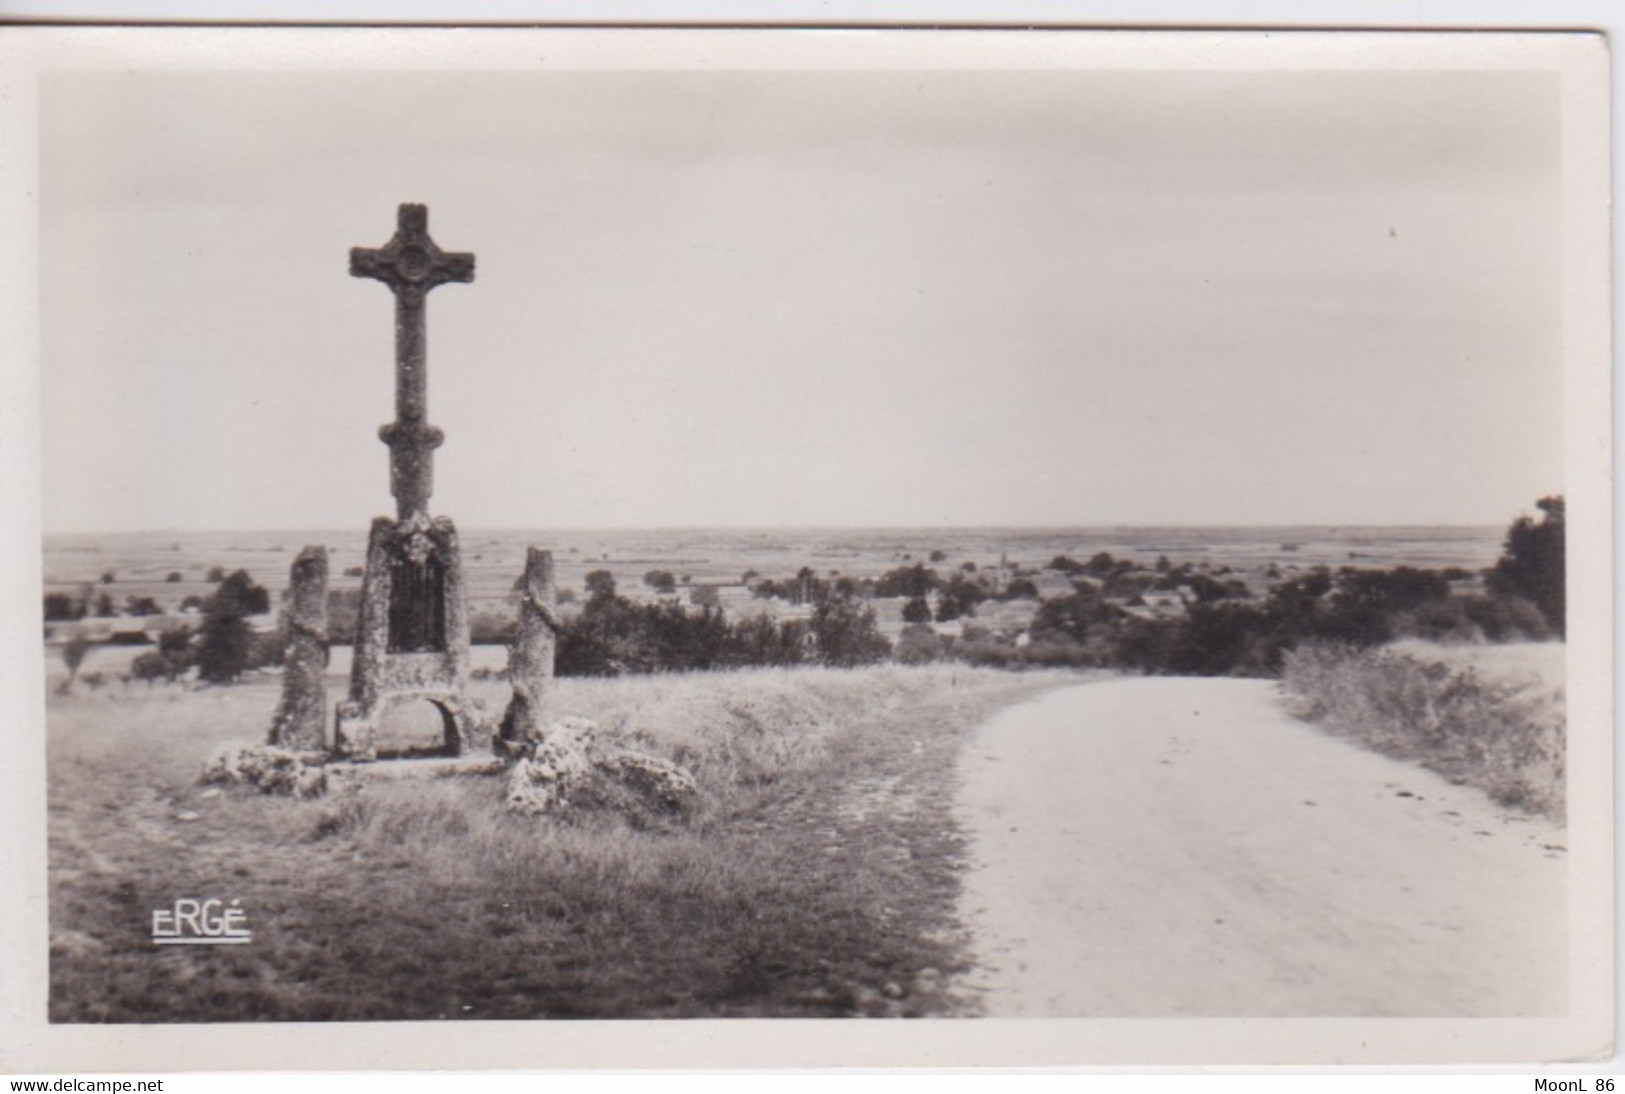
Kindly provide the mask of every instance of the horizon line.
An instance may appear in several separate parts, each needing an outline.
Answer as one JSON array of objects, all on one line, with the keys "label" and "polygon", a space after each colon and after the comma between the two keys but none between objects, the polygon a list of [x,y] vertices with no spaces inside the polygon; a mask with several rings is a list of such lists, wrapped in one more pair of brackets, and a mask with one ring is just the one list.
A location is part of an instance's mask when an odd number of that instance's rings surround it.
[{"label": "horizon line", "polygon": [[[1279,522],[1198,522],[1096,523],[838,524],[815,523],[611,525],[547,525],[472,524],[460,526],[459,532],[510,533],[541,531],[560,533],[649,533],[719,531],[734,532],[1009,532],[1240,529],[1261,530],[1319,528],[1382,529],[1455,529],[1466,530],[1501,529],[1517,518],[1496,522],[1342,522],[1310,521],[1293,523]],[[300,532],[351,532],[348,526],[281,525],[228,527],[41,530],[41,536],[156,535],[207,535]],[[354,534],[367,535],[368,526],[354,526]]]}]

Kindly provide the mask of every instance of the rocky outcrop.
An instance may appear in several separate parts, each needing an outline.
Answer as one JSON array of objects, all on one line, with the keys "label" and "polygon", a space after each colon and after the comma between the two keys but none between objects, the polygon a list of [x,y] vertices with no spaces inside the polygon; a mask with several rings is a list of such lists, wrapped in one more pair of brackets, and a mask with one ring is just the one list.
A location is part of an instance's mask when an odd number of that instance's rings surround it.
[{"label": "rocky outcrop", "polygon": [[687,819],[697,802],[698,788],[692,775],[677,765],[660,758],[597,742],[597,726],[585,718],[566,717],[514,745],[519,758],[509,772],[506,799],[508,809],[527,815],[566,817],[583,812],[614,812],[639,827],[654,827]]},{"label": "rocky outcrop", "polygon": [[199,780],[205,784],[253,787],[263,793],[305,798],[319,797],[326,792],[328,785],[327,773],[320,763],[307,762],[307,758],[297,752],[277,746],[230,742],[219,747],[205,764]]}]

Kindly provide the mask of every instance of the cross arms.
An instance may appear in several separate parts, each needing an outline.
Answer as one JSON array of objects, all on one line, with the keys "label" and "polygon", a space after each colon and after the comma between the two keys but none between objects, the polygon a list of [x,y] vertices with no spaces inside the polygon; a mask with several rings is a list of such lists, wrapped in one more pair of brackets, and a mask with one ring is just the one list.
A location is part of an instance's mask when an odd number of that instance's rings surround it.
[{"label": "cross arms", "polygon": [[389,286],[400,302],[409,305],[420,304],[424,294],[438,285],[450,282],[471,282],[474,278],[474,255],[470,253],[450,253],[442,251],[428,236],[426,206],[419,204],[401,204],[398,211],[398,228],[392,239],[380,249],[352,248],[350,254],[350,272],[352,276],[377,279]]}]

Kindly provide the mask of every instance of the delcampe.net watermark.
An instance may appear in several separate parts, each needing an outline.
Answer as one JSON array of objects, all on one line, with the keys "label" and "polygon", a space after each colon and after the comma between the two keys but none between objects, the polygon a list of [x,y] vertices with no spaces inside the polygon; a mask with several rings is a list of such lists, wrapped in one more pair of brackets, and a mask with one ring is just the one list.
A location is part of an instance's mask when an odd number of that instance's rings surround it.
[{"label": "delcampe.net watermark", "polygon": [[248,925],[247,914],[238,898],[227,902],[218,898],[203,899],[178,898],[171,908],[153,909],[151,938],[156,945],[224,945],[245,944],[252,941],[252,932]]}]

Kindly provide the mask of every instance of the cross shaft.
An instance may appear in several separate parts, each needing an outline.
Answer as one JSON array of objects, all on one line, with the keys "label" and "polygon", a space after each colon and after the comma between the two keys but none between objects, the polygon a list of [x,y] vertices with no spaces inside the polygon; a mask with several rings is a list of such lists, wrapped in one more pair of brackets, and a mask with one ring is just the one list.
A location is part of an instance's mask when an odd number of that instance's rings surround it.
[{"label": "cross shaft", "polygon": [[443,252],[428,235],[426,205],[400,204],[396,234],[382,248],[351,248],[350,275],[379,280],[391,289],[396,301],[396,420],[380,428],[380,436],[391,449],[391,489],[402,521],[416,514],[427,515],[427,504],[432,491],[432,451],[444,440],[441,431],[427,422],[425,295],[442,283],[471,282],[474,277],[474,254]]}]

